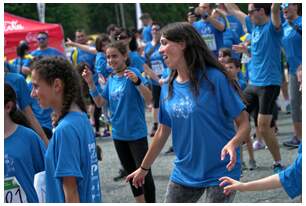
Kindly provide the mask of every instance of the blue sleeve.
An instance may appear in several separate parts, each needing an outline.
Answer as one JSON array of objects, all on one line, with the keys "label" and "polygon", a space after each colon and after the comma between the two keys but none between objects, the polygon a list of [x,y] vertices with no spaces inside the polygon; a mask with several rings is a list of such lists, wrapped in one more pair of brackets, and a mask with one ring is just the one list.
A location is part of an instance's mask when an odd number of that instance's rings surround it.
[{"label": "blue sleeve", "polygon": [[229,117],[234,119],[239,116],[241,112],[245,109],[245,106],[242,101],[238,93],[230,82],[225,76],[225,75],[220,72],[219,73],[217,83],[217,94],[221,105],[224,111]]},{"label": "blue sleeve", "polygon": [[137,68],[142,74],[144,71],[143,65],[145,64],[144,60],[137,54],[138,55],[133,56],[133,59],[134,65],[131,65]]},{"label": "blue sleeve", "polygon": [[58,154],[55,169],[56,167],[54,177],[59,178],[59,177],[70,176],[81,178],[83,178],[83,177],[80,166],[81,159],[81,155],[80,149],[81,147],[80,142],[75,131],[70,127],[66,126],[66,127],[56,131],[57,133],[55,146],[56,154]]},{"label": "blue sleeve", "polygon": [[32,155],[34,165],[35,173],[41,172],[41,171],[45,170],[44,161],[44,157],[46,149],[46,147],[38,135],[36,134],[37,135],[33,136],[33,142],[31,150],[32,150],[33,154],[33,157]]},{"label": "blue sleeve", "polygon": [[171,128],[171,120],[169,115],[165,108],[165,102],[168,101],[167,96],[168,84],[166,84],[162,86],[160,98],[160,108],[158,117],[159,119],[159,123],[163,124]]},{"label": "blue sleeve", "polygon": [[290,198],[294,198],[302,194],[302,153],[299,153],[298,156],[292,165],[291,165],[287,168],[281,172],[279,174],[280,181],[284,189]]},{"label": "blue sleeve", "polygon": [[249,16],[246,16],[245,21],[246,26],[247,30],[247,32],[251,34],[253,29],[253,25]]}]

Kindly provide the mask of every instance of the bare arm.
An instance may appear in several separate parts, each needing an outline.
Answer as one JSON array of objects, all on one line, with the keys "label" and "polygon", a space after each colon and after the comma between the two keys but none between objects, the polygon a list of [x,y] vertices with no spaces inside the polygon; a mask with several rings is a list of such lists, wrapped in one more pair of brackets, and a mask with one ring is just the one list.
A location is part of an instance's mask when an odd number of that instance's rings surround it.
[{"label": "bare arm", "polygon": [[153,71],[147,64],[144,64],[143,67],[144,67],[144,71],[149,77],[157,82],[159,82],[160,79]]},{"label": "bare arm", "polygon": [[48,143],[48,139],[45,133],[40,125],[38,121],[34,115],[32,110],[30,106],[28,106],[30,105],[26,106],[23,110],[24,113],[32,127],[37,133],[41,138],[47,147]]},{"label": "bare arm", "polygon": [[107,100],[106,100],[99,94],[95,85],[93,81],[92,74],[89,68],[87,68],[83,70],[82,76],[88,85],[89,89],[92,93],[96,93],[96,95],[92,97],[95,103],[98,107],[101,107],[106,104]]},{"label": "bare arm", "polygon": [[[151,103],[152,98],[152,94],[149,88],[145,86],[142,84],[136,86],[140,92],[142,96],[143,96],[146,103],[149,104]],[[125,70],[125,75],[134,83],[135,83],[139,80],[139,76],[138,78],[135,73],[129,70]]]},{"label": "bare arm", "polygon": [[142,84],[141,84],[138,86],[137,87],[141,93],[144,98],[144,99],[146,103],[146,104],[150,104],[152,100],[152,93],[149,88]]},{"label": "bare arm", "polygon": [[218,21],[216,17],[216,13],[217,13],[224,18],[223,13],[218,12],[218,10],[214,10],[213,13],[213,15],[209,16],[208,16],[206,20],[212,24],[218,31],[223,32],[225,31],[225,28],[226,26]]},{"label": "bare arm", "polygon": [[133,185],[137,188],[144,184],[144,179],[148,172],[149,171],[147,171],[141,168],[149,169],[158,155],[161,151],[167,140],[171,132],[170,128],[162,124],[160,124],[155,134],[152,142],[147,153],[146,154],[142,162],[141,167],[129,175],[127,176],[126,181],[132,181]]},{"label": "bare arm", "polygon": [[237,190],[242,192],[245,191],[258,191],[265,190],[274,189],[282,187],[278,174],[276,174],[260,179],[249,182],[244,183],[240,182],[228,177],[223,177],[218,180],[222,181],[219,186],[221,186],[228,185],[224,187],[224,192],[225,194],[229,194],[231,190]]},{"label": "bare arm", "polygon": [[68,40],[64,43],[69,46],[77,47],[83,50],[93,54],[96,54],[97,52],[96,48],[88,46],[89,45],[80,44],[76,42],[71,41],[68,37],[67,39]]},{"label": "bare arm", "polygon": [[224,159],[226,154],[229,154],[230,156],[230,161],[227,166],[227,169],[230,171],[234,166],[236,162],[236,153],[235,149],[239,146],[241,145],[241,144],[246,138],[249,134],[251,129],[250,126],[249,121],[249,117],[248,113],[245,110],[240,113],[240,114],[235,120],[236,125],[237,127],[237,131],[235,135],[224,147],[221,152],[221,160],[223,160]]},{"label": "bare arm", "polygon": [[272,23],[278,31],[281,27],[281,23],[280,12],[280,4],[278,3],[273,3],[271,7],[271,17]]},{"label": "bare arm", "polygon": [[235,16],[240,22],[244,27],[245,25],[245,19],[247,16],[247,14],[246,14],[240,10],[240,9],[236,4],[232,3],[226,3],[224,4],[229,14]]},{"label": "bare arm", "polygon": [[69,176],[67,177],[63,177],[63,189],[65,197],[65,203],[79,203],[80,201],[78,189],[76,178],[76,177]]}]

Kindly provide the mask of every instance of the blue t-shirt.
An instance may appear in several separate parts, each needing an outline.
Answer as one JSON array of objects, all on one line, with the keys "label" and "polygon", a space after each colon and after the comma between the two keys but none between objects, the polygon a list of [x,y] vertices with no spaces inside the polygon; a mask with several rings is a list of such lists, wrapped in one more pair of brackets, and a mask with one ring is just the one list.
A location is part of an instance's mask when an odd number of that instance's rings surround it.
[{"label": "blue t-shirt", "polygon": [[279,173],[279,175],[280,181],[284,189],[290,198],[294,198],[302,194],[302,144],[300,144],[299,147],[298,151],[298,155],[292,165],[291,165],[287,168]]},{"label": "blue t-shirt", "polygon": [[[51,130],[52,130],[52,125],[51,114],[53,110],[51,108],[45,109],[41,108],[39,104],[37,99],[31,97],[31,107],[34,114],[36,118],[39,122],[42,128],[43,127],[47,128]],[[32,89],[32,83],[31,81],[28,85],[30,92]]]},{"label": "blue t-shirt", "polygon": [[226,166],[229,162],[229,156],[226,156],[225,160],[221,161],[220,157],[222,148],[234,137],[235,133],[234,119],[242,112],[245,107],[237,93],[226,77],[218,70],[214,68],[207,68],[207,77],[214,86],[214,90],[205,78],[201,81],[200,86],[199,96],[195,97],[190,88],[190,82],[179,83],[174,79],[173,86],[173,95],[169,100],[168,95],[168,84],[163,85],[161,93],[159,119],[160,123],[172,128],[172,142],[175,155],[174,166],[170,179],[179,184],[187,186],[200,188],[210,186],[215,186],[219,184],[218,179],[223,176],[229,176],[235,179],[239,179],[240,175],[240,152],[239,148],[236,149],[237,155],[237,162],[233,170],[227,171]]},{"label": "blue t-shirt", "polygon": [[104,52],[97,52],[96,56],[95,65],[95,69],[97,73],[102,74],[104,78],[108,78],[108,77],[112,72],[113,71],[112,68],[107,65],[107,62],[106,57]]},{"label": "blue t-shirt", "polygon": [[[90,70],[94,73],[92,74],[96,73],[95,68],[95,61],[96,55],[91,53],[78,48],[76,48],[72,51],[71,56],[71,61],[75,64],[81,64],[79,63],[84,62],[88,64],[90,68]],[[74,59],[74,57],[76,54],[76,59]]]},{"label": "blue t-shirt", "polygon": [[292,27],[287,21],[281,26],[283,27],[284,35],[282,39],[282,44],[284,48],[286,56],[287,61],[289,66],[289,70],[290,74],[295,75],[298,67],[302,62],[302,38],[301,34],[298,33],[294,27],[298,27],[296,28],[302,31],[302,17],[300,16],[292,22]]},{"label": "blue t-shirt", "polygon": [[143,65],[145,64],[145,60],[139,55],[137,51],[131,51],[128,53],[130,64],[129,66],[132,67],[137,68],[140,73],[143,73],[144,71]]},{"label": "blue t-shirt", "polygon": [[46,184],[46,202],[49,203],[53,202],[57,203],[61,202],[65,202],[63,187],[62,177],[69,176],[76,177],[80,202],[83,203],[96,203],[102,201],[99,178],[99,167],[96,152],[96,145],[93,130],[86,114],[79,112],[69,112],[65,117],[60,120],[49,143],[45,156]]},{"label": "blue t-shirt", "polygon": [[[218,56],[218,50],[223,47],[223,32],[220,31],[215,28],[212,24],[207,21],[200,20],[198,21],[193,23],[193,26],[198,32],[204,40],[208,47],[215,55],[216,56]],[[224,19],[222,18],[218,18],[218,21],[224,25],[225,25]]]},{"label": "blue t-shirt", "polygon": [[[239,44],[240,42],[240,37],[244,35],[244,33],[242,25],[238,19],[234,16],[230,15],[226,16],[226,17],[229,23],[229,26],[223,34],[223,39],[224,47],[232,49],[232,45]],[[232,57],[236,59],[238,59],[240,58],[240,54],[233,51],[232,52]]]},{"label": "blue t-shirt", "polygon": [[16,73],[12,73],[9,72],[5,73],[5,83],[8,83],[14,90],[17,96],[17,103],[20,109],[22,110],[24,109],[31,104],[31,100],[30,91],[27,85],[26,81],[22,75]]},{"label": "blue t-shirt", "polygon": [[251,44],[251,51],[252,59],[248,68],[250,85],[258,86],[281,85],[282,81],[282,76],[283,72],[281,69],[281,41],[283,33],[281,27],[278,32],[271,21],[270,19],[266,24],[262,25],[255,25],[252,31]]},{"label": "blue t-shirt", "polygon": [[34,186],[34,176],[35,174],[44,170],[44,160],[45,146],[38,135],[32,130],[21,125],[17,125],[17,129],[13,134],[8,137],[4,139],[4,174],[5,178],[12,177],[16,177],[20,185],[24,191],[27,198],[27,202],[38,202],[38,198]]},{"label": "blue t-shirt", "polygon": [[[159,53],[160,43],[158,43],[154,48],[154,50],[151,54],[149,59],[151,68],[156,75],[158,76],[162,76],[163,73],[167,66],[166,65],[164,62],[162,55]],[[145,47],[144,49],[144,53],[147,55],[153,47],[152,43],[150,42],[148,42]],[[154,80],[150,79],[152,80],[152,84],[157,85],[159,85],[159,83]]]},{"label": "blue t-shirt", "polygon": [[151,41],[152,41],[152,36],[151,32],[152,26],[150,25],[146,26],[144,26],[143,29],[142,33],[143,39],[144,42],[147,43]]},{"label": "blue t-shirt", "polygon": [[[145,118],[145,103],[143,98],[140,92],[130,79],[124,76],[112,75],[114,76],[110,76],[104,89],[102,95],[108,102],[110,113],[110,119],[112,126],[112,138],[119,140],[128,141],[140,139],[147,136],[147,130]],[[138,70],[132,67],[127,68],[132,71],[141,79],[142,83],[146,84],[147,80],[140,74]]]},{"label": "blue t-shirt", "polygon": [[9,72],[15,73],[19,73],[23,75],[25,78],[26,76],[22,73],[21,68],[24,67],[29,67],[31,62],[31,59],[29,58],[25,58],[27,57],[20,59],[22,58],[18,57],[9,62],[10,63]]},{"label": "blue t-shirt", "polygon": [[49,48],[43,50],[37,49],[31,52],[31,55],[35,57],[40,56],[51,56],[49,57],[59,56],[65,58],[66,58],[64,54],[58,50],[54,48],[50,47],[47,47]]}]

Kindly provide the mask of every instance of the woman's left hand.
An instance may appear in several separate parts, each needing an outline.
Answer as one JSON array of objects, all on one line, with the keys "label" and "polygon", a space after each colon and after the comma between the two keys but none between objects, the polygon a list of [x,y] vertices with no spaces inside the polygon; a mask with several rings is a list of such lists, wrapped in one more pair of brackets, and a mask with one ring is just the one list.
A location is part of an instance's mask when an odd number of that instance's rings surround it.
[{"label": "woman's left hand", "polygon": [[226,169],[227,167],[228,171],[231,171],[235,165],[236,161],[237,161],[236,148],[236,147],[232,141],[230,141],[230,142],[226,144],[223,148],[221,152],[221,160],[225,160],[224,159],[227,154],[230,156],[230,162],[227,164]]},{"label": "woman's left hand", "polygon": [[130,79],[133,83],[136,83],[137,82],[139,77],[137,77],[137,75],[133,72],[129,70],[125,70],[124,73],[124,75]]}]

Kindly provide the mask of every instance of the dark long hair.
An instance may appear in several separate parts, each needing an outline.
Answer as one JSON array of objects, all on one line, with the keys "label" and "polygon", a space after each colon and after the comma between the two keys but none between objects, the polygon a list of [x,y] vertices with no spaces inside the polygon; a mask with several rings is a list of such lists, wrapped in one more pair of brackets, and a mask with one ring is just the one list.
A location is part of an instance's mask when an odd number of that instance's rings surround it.
[{"label": "dark long hair", "polygon": [[14,123],[22,125],[26,127],[31,128],[30,124],[28,120],[21,110],[19,110],[16,105],[16,101],[17,97],[15,92],[14,90],[9,84],[5,83],[4,88],[4,105],[5,105],[9,102],[13,102],[13,107],[9,114],[9,115],[11,119]]},{"label": "dark long hair", "polygon": [[[231,83],[237,91],[242,99],[245,100],[239,85],[236,81],[231,79],[228,73],[222,64],[218,62],[217,58],[211,52],[204,41],[198,33],[193,26],[186,22],[177,22],[169,24],[163,28],[161,32],[163,37],[170,41],[177,42],[185,42],[186,46],[184,52],[184,57],[186,61],[188,69],[188,73],[191,85],[191,89],[194,95],[197,96],[199,95],[199,91],[200,83],[203,78],[207,80],[210,84],[214,91],[214,86],[212,82],[207,78],[206,72],[208,67],[214,67],[223,73]],[[173,94],[173,82],[177,75],[177,70],[172,70],[170,75],[169,82],[169,98],[171,98]]]},{"label": "dark long hair", "polygon": [[86,108],[82,91],[81,84],[81,77],[73,67],[69,61],[61,57],[44,57],[36,61],[31,65],[31,69],[36,71],[39,75],[39,77],[45,81],[48,85],[52,85],[56,79],[60,79],[63,83],[63,103],[60,116],[57,122],[61,119],[68,113],[72,103],[76,103],[83,112],[86,112]]}]

